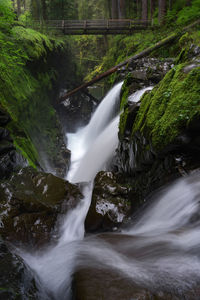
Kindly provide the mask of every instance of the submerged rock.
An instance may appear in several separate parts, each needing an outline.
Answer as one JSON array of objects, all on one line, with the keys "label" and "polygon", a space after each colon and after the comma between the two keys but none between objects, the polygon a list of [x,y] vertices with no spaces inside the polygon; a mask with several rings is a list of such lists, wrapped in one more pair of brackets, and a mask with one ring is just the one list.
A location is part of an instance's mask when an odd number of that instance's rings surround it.
[{"label": "submerged rock", "polygon": [[[84,251],[84,244],[82,254],[78,255],[81,262],[74,275],[73,286],[74,300],[128,300],[132,299],[137,300],[199,300],[200,292],[198,285],[191,286],[181,279],[180,289],[177,282],[176,288],[172,287],[167,281],[167,277],[172,275],[155,267],[156,262],[167,248],[167,242],[157,242],[153,245],[146,243],[142,244],[142,238],[136,236],[106,233],[98,235],[87,240],[87,251]],[[158,275],[158,271],[164,272],[164,277]],[[186,288],[182,291],[185,282]],[[173,252],[170,246],[168,250]],[[136,247],[132,246],[136,243]],[[162,279],[166,276],[165,280]]]},{"label": "submerged rock", "polygon": [[87,232],[102,231],[113,230],[114,229],[124,222],[126,222],[131,212],[131,208],[130,203],[128,200],[129,191],[129,187],[125,185],[121,185],[117,183],[117,179],[114,173],[101,171],[98,174],[95,179],[91,205],[88,212],[85,222],[85,227]]},{"label": "submerged rock", "polygon": [[14,243],[22,243],[30,246],[43,245],[50,240],[51,235],[56,233],[56,223],[59,216],[62,217],[67,211],[76,206],[82,196],[77,186],[71,184],[64,180],[53,175],[35,171],[31,168],[26,168],[21,170],[18,174],[13,175],[10,181],[5,181],[0,183],[0,233],[4,239],[8,240]]}]

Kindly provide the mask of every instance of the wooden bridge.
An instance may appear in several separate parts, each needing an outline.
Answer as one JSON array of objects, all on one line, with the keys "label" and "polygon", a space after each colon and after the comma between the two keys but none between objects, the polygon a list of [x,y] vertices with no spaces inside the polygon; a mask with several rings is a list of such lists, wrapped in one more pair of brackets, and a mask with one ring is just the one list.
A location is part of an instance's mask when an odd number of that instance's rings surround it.
[{"label": "wooden bridge", "polygon": [[131,33],[134,31],[142,30],[152,26],[152,21],[148,20],[143,20],[121,19],[102,19],[100,20],[47,20],[42,23],[38,21],[34,21],[33,27],[37,27],[44,26],[49,29],[53,29],[62,30],[63,34],[69,35],[96,34],[94,35],[103,34],[126,34]]}]

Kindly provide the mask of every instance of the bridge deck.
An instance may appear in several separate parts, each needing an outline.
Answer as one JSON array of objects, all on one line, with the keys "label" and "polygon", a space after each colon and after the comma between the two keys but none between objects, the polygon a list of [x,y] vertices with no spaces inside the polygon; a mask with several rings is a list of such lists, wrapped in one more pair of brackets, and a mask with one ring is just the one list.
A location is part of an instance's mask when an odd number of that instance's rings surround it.
[{"label": "bridge deck", "polygon": [[[62,30],[64,34],[68,35],[85,34],[124,34],[129,33],[135,30],[140,30],[145,29],[151,25],[151,21],[147,20],[139,20],[123,19],[125,20],[119,19],[116,20],[112,19],[105,19],[101,20],[47,20],[42,24],[43,25],[50,29],[55,29]],[[35,27],[40,26],[41,24],[39,21],[35,21],[34,24]]]}]

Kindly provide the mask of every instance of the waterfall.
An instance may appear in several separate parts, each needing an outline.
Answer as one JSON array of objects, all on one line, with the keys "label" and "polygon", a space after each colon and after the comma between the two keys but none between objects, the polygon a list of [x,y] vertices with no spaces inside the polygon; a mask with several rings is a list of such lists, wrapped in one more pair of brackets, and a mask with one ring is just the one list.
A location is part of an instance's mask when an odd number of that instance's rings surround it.
[{"label": "waterfall", "polygon": [[128,97],[128,101],[136,103],[139,101],[140,101],[141,98],[146,91],[151,91],[153,88],[153,86],[148,86],[150,87],[146,87],[139,90],[134,93]]},{"label": "waterfall", "polygon": [[[100,169],[103,165],[111,156],[117,146],[118,136],[117,138],[118,126],[118,116],[114,121],[114,117],[119,113],[119,107],[120,93],[123,82],[120,82],[111,89],[105,97],[97,108],[92,117],[89,123],[86,127],[82,128],[76,133],[67,135],[68,143],[68,147],[71,151],[72,155],[71,160],[71,166],[66,178],[67,179],[72,182],[90,181]],[[89,170],[91,166],[92,170]],[[79,167],[80,169],[80,175],[79,172]]]},{"label": "waterfall", "polygon": [[120,82],[111,89],[105,97],[97,108],[88,125],[84,129],[84,144],[87,149],[90,145],[96,138],[106,127],[111,120],[116,114],[116,105],[117,101],[119,104],[120,97],[120,93],[123,82]]},{"label": "waterfall", "polygon": [[129,282],[145,289],[152,291],[157,291],[161,290],[178,295],[178,299],[199,299],[199,296],[188,298],[183,294],[197,287],[200,279],[200,224],[199,220],[200,202],[200,191],[199,187],[200,177],[199,173],[176,181],[173,185],[165,189],[154,196],[150,204],[134,224],[120,234],[104,234],[104,237],[98,238],[98,235],[84,240],[81,244],[78,264],[80,268],[86,268],[90,267],[105,270],[111,274],[116,274],[116,279],[120,273],[120,278],[124,278]]},{"label": "waterfall", "polygon": [[117,147],[118,141],[118,130],[119,116],[117,116],[103,131],[95,140],[93,144],[90,148],[85,154],[82,158],[78,167],[76,171],[71,179],[71,182],[80,182],[85,181],[87,182],[93,179],[97,172],[103,169],[104,164],[112,157],[114,152]]},{"label": "waterfall", "polygon": [[[72,152],[72,159],[71,168],[67,178],[74,182],[86,182],[83,191],[84,196],[79,205],[68,213],[60,229],[60,237],[57,245],[51,246],[47,249],[33,254],[21,251],[20,255],[35,275],[36,281],[41,293],[40,299],[71,300],[71,280],[73,273],[81,268],[86,269],[90,267],[110,271],[117,276],[121,276],[144,289],[174,291],[180,294],[189,289],[200,281],[200,257],[199,253],[200,247],[200,226],[198,219],[200,198],[198,174],[179,180],[172,185],[155,196],[151,203],[133,225],[120,233],[105,233],[103,237],[96,235],[90,236],[84,239],[84,221],[90,204],[92,192],[92,182],[96,173],[103,168],[106,162],[111,158],[118,143],[117,137],[119,116],[114,107],[118,100],[122,83],[120,83],[110,91],[99,106],[88,125],[80,130],[75,134],[68,135],[69,147]],[[134,94],[131,101],[137,101],[147,89],[142,89],[139,94]]]},{"label": "waterfall", "polygon": [[69,144],[69,148],[72,152],[72,159],[70,172],[67,177],[72,182],[88,182],[85,186],[82,192],[84,196],[79,205],[68,213],[60,229],[60,237],[58,243],[54,247],[50,247],[44,251],[36,253],[28,253],[24,251],[20,251],[20,255],[31,269],[35,276],[39,288],[40,286],[41,299],[57,299],[68,300],[71,296],[71,277],[76,265],[76,260],[80,249],[79,245],[84,236],[84,223],[86,215],[90,205],[92,190],[93,186],[92,181],[97,172],[103,168],[105,163],[111,158],[117,146],[118,140],[118,126],[119,118],[116,106],[119,105],[119,99],[122,83],[119,83],[110,91],[102,101],[87,126],[81,129],[75,134],[68,134]]}]

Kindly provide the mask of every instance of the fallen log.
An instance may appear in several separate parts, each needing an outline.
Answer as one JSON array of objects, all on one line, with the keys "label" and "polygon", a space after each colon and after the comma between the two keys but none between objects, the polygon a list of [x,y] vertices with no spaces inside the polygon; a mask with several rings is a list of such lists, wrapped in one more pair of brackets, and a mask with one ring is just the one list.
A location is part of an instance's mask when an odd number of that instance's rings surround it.
[{"label": "fallen log", "polygon": [[123,66],[128,64],[133,61],[137,59],[142,58],[148,55],[155,50],[156,50],[169,43],[180,36],[186,32],[190,29],[200,24],[200,19],[195,22],[184,28],[180,31],[171,35],[164,39],[158,42],[154,45],[131,57],[119,64],[113,67],[107,71],[97,76],[90,81],[85,83],[60,97],[59,101],[63,101],[77,92],[95,83],[112,74],[118,70]]}]

